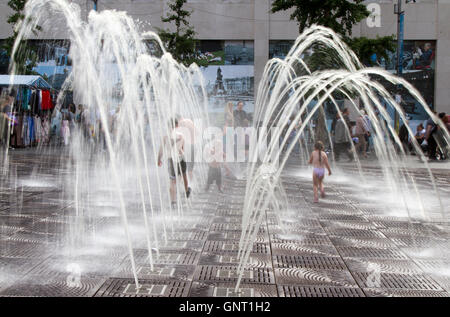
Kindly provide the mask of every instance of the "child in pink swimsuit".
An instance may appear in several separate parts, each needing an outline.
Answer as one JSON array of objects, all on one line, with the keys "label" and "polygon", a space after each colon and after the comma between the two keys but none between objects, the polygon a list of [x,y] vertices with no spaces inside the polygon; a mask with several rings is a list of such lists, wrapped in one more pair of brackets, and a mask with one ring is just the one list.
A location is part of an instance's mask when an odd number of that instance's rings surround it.
[{"label": "child in pink swimsuit", "polygon": [[314,168],[313,171],[313,181],[314,199],[314,203],[318,203],[319,200],[318,195],[318,189],[320,188],[322,198],[326,197],[323,185],[323,181],[325,174],[325,167],[331,176],[331,169],[328,160],[327,154],[323,150],[324,147],[322,142],[318,141],[315,145],[309,161],[309,164],[312,164]]}]

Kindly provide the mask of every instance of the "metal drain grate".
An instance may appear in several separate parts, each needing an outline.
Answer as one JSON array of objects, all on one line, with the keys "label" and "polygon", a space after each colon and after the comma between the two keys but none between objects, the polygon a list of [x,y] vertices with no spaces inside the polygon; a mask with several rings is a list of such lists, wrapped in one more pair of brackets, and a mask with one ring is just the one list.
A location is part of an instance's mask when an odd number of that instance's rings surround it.
[{"label": "metal drain grate", "polygon": [[272,250],[272,254],[297,255],[309,255],[324,256],[328,256],[332,257],[334,256],[338,257],[339,255],[334,247],[330,245],[305,245],[294,243],[272,243],[271,246]]},{"label": "metal drain grate", "polygon": [[321,220],[328,221],[346,221],[365,222],[366,220],[366,218],[362,216],[352,215],[332,214],[321,214],[320,217]]},{"label": "metal drain grate", "polygon": [[445,240],[426,237],[419,237],[399,236],[391,236],[390,238],[396,245],[401,246],[409,246],[428,247],[437,246],[441,245],[446,242]]},{"label": "metal drain grate", "polygon": [[430,237],[434,237],[435,233],[432,231],[428,229],[419,229],[411,228],[413,229],[395,228],[389,228],[387,229],[379,229],[384,235],[389,237],[394,236],[413,236]]},{"label": "metal drain grate", "polygon": [[[227,232],[214,232],[209,234],[207,238],[207,240],[214,240],[218,241],[223,240],[234,240],[239,241],[241,238],[241,232],[239,231],[229,231]],[[261,234],[257,234],[255,242],[267,242],[268,240],[268,236],[267,234],[259,233]]]},{"label": "metal drain grate", "polygon": [[310,228],[317,227],[321,227],[320,221],[312,219],[292,218],[286,218],[280,217],[280,223],[278,223],[278,219],[271,216],[270,220],[282,226],[291,227],[289,226],[298,227],[305,227]]},{"label": "metal drain grate", "polygon": [[133,279],[108,279],[95,294],[96,297],[185,297],[188,295],[191,282],[185,281],[171,281],[167,280],[163,281],[159,280],[139,280],[139,289],[137,289]]},{"label": "metal drain grate", "polygon": [[242,210],[240,209],[222,208],[221,208],[217,210],[215,214],[218,216],[226,217],[227,216],[242,216]]},{"label": "metal drain grate", "polygon": [[400,229],[413,230],[411,229],[420,230],[431,231],[431,229],[425,225],[420,223],[415,223],[404,221],[384,221],[380,220],[378,221],[374,221],[374,225],[375,224],[380,227]]},{"label": "metal drain grate", "polygon": [[323,228],[331,235],[338,236],[352,237],[363,238],[383,238],[385,237],[381,232],[373,230],[361,229],[355,229],[337,228],[325,227],[327,228]]},{"label": "metal drain grate", "polygon": [[[224,253],[230,252],[237,253],[239,250],[239,242],[235,241],[231,242],[227,241],[212,241],[210,240],[205,243],[204,247],[203,252],[221,252],[219,253],[226,252]],[[253,243],[253,246],[251,252],[254,253],[266,254],[269,253],[269,248],[268,244],[264,243]]]},{"label": "metal drain grate", "polygon": [[[238,277],[238,272],[236,266],[198,266],[198,267],[194,276],[194,280],[202,281],[217,282],[233,282],[237,281]],[[273,272],[266,268],[256,268],[248,269],[246,268],[243,273],[242,280],[243,283],[255,283],[270,284],[274,283]]]},{"label": "metal drain grate", "polygon": [[348,258],[344,260],[350,271],[368,272],[372,272],[376,271],[389,273],[410,274],[420,274],[424,272],[412,261],[410,260],[371,259],[353,258]]},{"label": "metal drain grate", "polygon": [[384,248],[388,248],[395,247],[395,245],[390,239],[386,238],[366,238],[344,237],[336,237],[334,236],[329,238],[335,246],[339,246],[362,247],[367,247]]},{"label": "metal drain grate", "polygon": [[346,270],[345,262],[339,257],[331,257],[309,256],[283,255],[277,255],[273,257],[274,259],[274,267],[279,268],[304,268],[308,269],[329,270]]},{"label": "metal drain grate", "polygon": [[300,235],[296,235],[292,232],[286,235],[282,234],[271,234],[271,243],[293,243],[305,245],[331,245],[330,239],[325,235],[312,234]]},{"label": "metal drain grate", "polygon": [[450,294],[444,291],[440,291],[418,290],[401,290],[379,289],[364,289],[364,292],[370,297],[450,297]]},{"label": "metal drain grate", "polygon": [[214,287],[213,297],[254,297],[254,289],[252,288],[239,288],[236,292],[236,288],[218,287]]},{"label": "metal drain grate", "polygon": [[[238,266],[240,261],[236,254],[231,253],[225,254],[211,254],[203,253],[200,259],[198,264],[201,265],[227,266]],[[251,254],[245,267],[248,268],[271,268],[272,264],[271,257],[267,254]]]},{"label": "metal drain grate", "polygon": [[[153,253],[153,262],[156,266],[158,264],[181,265],[193,265],[197,264],[200,254],[199,252],[191,251],[160,251],[159,256],[155,253]],[[148,251],[145,249],[139,249],[133,251],[136,259],[136,263],[145,266],[148,264]],[[124,261],[127,266],[130,262],[128,257]]]},{"label": "metal drain grate", "polygon": [[11,235],[17,232],[22,230],[23,228],[24,227],[10,226],[3,225],[1,226],[0,227],[0,233],[4,234],[5,235]]},{"label": "metal drain grate", "polygon": [[3,274],[7,274],[7,272],[12,272],[15,274],[19,274],[23,276],[29,272],[37,265],[43,261],[42,259],[30,258],[26,259],[22,258],[6,258],[0,257],[0,271]]},{"label": "metal drain grate", "polygon": [[345,247],[337,246],[338,251],[343,257],[370,258],[393,259],[407,259],[406,255],[405,255],[400,251],[396,249],[390,249],[362,247]]},{"label": "metal drain grate", "polygon": [[207,236],[208,232],[206,231],[191,231],[183,232],[177,231],[179,232],[168,233],[167,235],[167,239],[170,240],[176,240],[185,241],[189,240],[196,241],[205,240]]},{"label": "metal drain grate", "polygon": [[[146,266],[138,267],[137,270],[137,274],[139,279],[161,280],[192,280],[193,274],[194,274],[195,266],[191,265],[169,265],[159,266],[161,265],[154,266],[153,271],[148,264]],[[117,277],[128,278],[133,278],[133,273],[131,270],[127,271],[122,271],[118,273],[120,275],[113,275]]]},{"label": "metal drain grate", "polygon": [[242,217],[236,216],[227,216],[225,217],[215,217],[213,222],[216,223],[234,224],[239,224],[240,228],[241,227],[242,219]]},{"label": "metal drain grate", "polygon": [[431,260],[419,260],[415,261],[426,271],[429,272],[433,272],[447,270],[450,268],[450,260],[441,260],[437,259],[433,260],[429,259]]},{"label": "metal drain grate", "polygon": [[365,296],[362,290],[358,288],[342,287],[315,286],[289,286],[283,285],[278,287],[279,292],[280,296],[287,297],[365,297]]},{"label": "metal drain grate", "polygon": [[231,230],[238,231],[242,229],[242,228],[241,224],[231,224],[217,223],[213,223],[211,226],[210,231],[227,231]]},{"label": "metal drain grate", "polygon": [[[421,290],[425,290],[444,291],[436,282],[424,275],[418,274],[408,274],[386,273],[381,272],[379,280],[379,288],[390,289],[398,289]],[[360,286],[364,288],[368,288],[373,287],[373,282],[368,275],[372,273],[362,272],[353,272],[353,275]]]},{"label": "metal drain grate", "polygon": [[372,222],[360,221],[344,221],[338,220],[340,221],[321,221],[321,223],[323,227],[331,229],[331,230],[336,229],[343,229],[362,230],[374,230],[378,228],[371,223]]},{"label": "metal drain grate", "polygon": [[261,284],[254,284],[242,283],[239,289],[240,293],[234,293],[234,291],[236,284],[235,282],[231,283],[215,282],[198,282],[196,281],[192,283],[191,290],[189,294],[190,297],[214,297],[212,296],[221,297],[243,297],[249,294],[253,297],[277,297],[277,290],[275,285]]},{"label": "metal drain grate", "polygon": [[190,250],[201,251],[201,250],[203,246],[203,241],[192,241],[170,240],[166,242],[161,242],[158,246],[159,250],[162,251],[175,250],[173,251],[182,250]]},{"label": "metal drain grate", "polygon": [[69,231],[70,229],[70,224],[66,223],[41,221],[42,222],[36,222],[32,224],[28,227],[31,232],[46,234],[62,234]]},{"label": "metal drain grate", "polygon": [[13,258],[42,258],[46,256],[46,250],[45,245],[34,243],[14,241],[9,240],[0,241],[0,257]]},{"label": "metal drain grate", "polygon": [[324,285],[342,287],[358,287],[358,286],[351,275],[348,271],[337,271],[315,270],[300,268],[276,268],[274,272],[277,284],[286,285]]},{"label": "metal drain grate", "polygon": [[33,218],[29,217],[8,216],[7,216],[0,216],[0,232],[2,227],[25,227],[31,224],[34,220]]},{"label": "metal drain grate", "polygon": [[25,296],[60,297],[70,297],[93,296],[95,292],[103,283],[105,279],[98,279],[82,278],[78,281],[71,283],[65,279],[43,280],[38,276],[28,276],[26,279],[12,286],[11,286],[0,292],[0,296]]}]

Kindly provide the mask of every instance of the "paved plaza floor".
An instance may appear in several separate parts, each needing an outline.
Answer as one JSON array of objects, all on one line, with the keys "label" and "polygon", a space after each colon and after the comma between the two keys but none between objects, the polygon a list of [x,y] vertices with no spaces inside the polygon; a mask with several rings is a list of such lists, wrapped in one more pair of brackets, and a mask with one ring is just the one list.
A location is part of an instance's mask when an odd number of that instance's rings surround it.
[{"label": "paved plaza floor", "polygon": [[[10,153],[7,172],[1,176],[0,201],[0,296],[235,296],[233,289],[236,282],[237,256],[241,225],[241,210],[244,200],[245,180],[225,180],[225,194],[220,194],[212,187],[208,193],[194,192],[190,207],[166,228],[168,240],[160,243],[152,256],[155,265],[152,271],[149,263],[145,240],[133,242],[136,268],[141,288],[136,290],[119,214],[115,205],[87,200],[82,202],[84,208],[95,212],[77,214],[80,208],[68,192],[56,184],[73,171],[65,165],[67,157],[26,150],[16,150]],[[405,210],[383,191],[381,179],[383,170],[373,164],[363,164],[363,169],[368,176],[367,185],[355,180],[359,171],[352,165],[344,163],[336,168],[335,174],[327,179],[327,196],[317,204],[313,204],[310,170],[290,162],[283,175],[283,182],[291,207],[286,211],[268,210],[253,247],[242,281],[239,294],[243,296],[317,297],[321,296],[352,297],[379,296],[450,296],[450,221],[448,217],[450,188],[448,163],[433,164],[432,168],[441,203],[435,198],[428,172],[412,158],[411,172],[424,196],[425,211],[420,208]],[[141,230],[142,221],[130,212],[130,230]],[[398,197],[399,201],[416,197]]]}]

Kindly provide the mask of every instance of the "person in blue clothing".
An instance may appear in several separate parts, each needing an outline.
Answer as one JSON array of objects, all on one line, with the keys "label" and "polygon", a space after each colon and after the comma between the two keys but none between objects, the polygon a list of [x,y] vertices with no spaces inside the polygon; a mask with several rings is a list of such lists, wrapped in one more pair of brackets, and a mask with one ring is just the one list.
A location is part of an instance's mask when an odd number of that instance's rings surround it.
[{"label": "person in blue clothing", "polygon": [[420,47],[415,55],[414,53],[414,65],[416,69],[426,69],[430,68],[434,58],[434,53],[431,47],[431,43],[425,43],[424,48],[423,52],[422,50],[421,52]]}]

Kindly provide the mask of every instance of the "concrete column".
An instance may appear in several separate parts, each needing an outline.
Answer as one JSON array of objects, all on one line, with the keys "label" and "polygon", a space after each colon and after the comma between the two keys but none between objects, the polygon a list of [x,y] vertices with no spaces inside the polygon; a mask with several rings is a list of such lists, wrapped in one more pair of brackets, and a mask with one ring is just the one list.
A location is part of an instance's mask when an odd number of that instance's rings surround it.
[{"label": "concrete column", "polygon": [[450,113],[450,60],[449,56],[450,48],[450,38],[449,25],[448,21],[450,21],[450,0],[438,0],[437,17],[437,34],[436,63],[435,94],[435,108],[438,113],[443,112]]},{"label": "concrete column", "polygon": [[257,88],[266,64],[268,60],[269,50],[269,32],[270,22],[269,20],[270,0],[254,0],[254,20],[255,18],[254,27],[254,65],[255,87],[255,97]]}]

